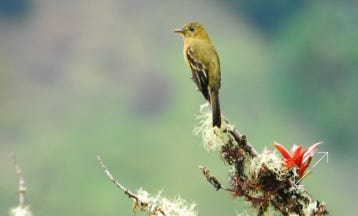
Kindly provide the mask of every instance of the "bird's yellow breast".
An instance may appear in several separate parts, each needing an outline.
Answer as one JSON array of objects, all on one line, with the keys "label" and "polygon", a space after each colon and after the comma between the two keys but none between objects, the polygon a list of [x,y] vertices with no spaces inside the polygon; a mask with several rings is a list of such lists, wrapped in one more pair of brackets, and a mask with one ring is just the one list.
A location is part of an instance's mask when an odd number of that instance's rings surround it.
[{"label": "bird's yellow breast", "polygon": [[220,62],[215,48],[210,41],[197,39],[193,38],[184,38],[184,47],[183,52],[185,63],[189,69],[190,68],[190,64],[187,57],[187,53],[190,51],[191,54],[196,61],[200,62],[203,67],[208,71],[209,81],[209,87],[219,91],[221,80],[220,76],[221,78]]}]

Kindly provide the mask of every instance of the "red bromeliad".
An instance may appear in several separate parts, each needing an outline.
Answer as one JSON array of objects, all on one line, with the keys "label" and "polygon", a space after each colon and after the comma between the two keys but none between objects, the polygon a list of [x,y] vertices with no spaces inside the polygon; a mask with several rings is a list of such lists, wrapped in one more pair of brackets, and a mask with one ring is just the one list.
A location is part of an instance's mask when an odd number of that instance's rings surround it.
[{"label": "red bromeliad", "polygon": [[285,163],[287,167],[291,168],[295,166],[297,167],[297,172],[301,178],[302,177],[303,177],[306,170],[309,166],[315,152],[320,144],[324,143],[322,142],[318,142],[312,145],[306,149],[302,151],[302,146],[298,146],[294,144],[289,153],[285,147],[280,144],[275,142],[274,144],[273,144],[276,148],[282,155],[284,159]]}]

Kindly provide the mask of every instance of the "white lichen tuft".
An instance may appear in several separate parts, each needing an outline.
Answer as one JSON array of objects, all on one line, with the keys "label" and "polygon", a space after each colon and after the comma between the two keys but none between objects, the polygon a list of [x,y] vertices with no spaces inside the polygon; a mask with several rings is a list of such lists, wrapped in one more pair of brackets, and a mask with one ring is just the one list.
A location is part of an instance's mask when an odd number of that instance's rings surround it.
[{"label": "white lichen tuft", "polygon": [[10,210],[10,215],[13,216],[32,216],[32,212],[30,210],[29,206],[25,206],[23,207],[19,206]]},{"label": "white lichen tuft", "polygon": [[316,210],[317,202],[312,202],[302,211],[304,211],[304,215],[314,215],[314,211]]},{"label": "white lichen tuft", "polygon": [[240,213],[239,214],[237,211],[236,216],[250,216],[246,210]]},{"label": "white lichen tuft", "polygon": [[141,188],[137,191],[137,196],[140,201],[149,205],[145,206],[149,212],[153,212],[158,205],[160,199],[161,191],[158,192],[157,195],[153,196],[151,195],[146,191]]},{"label": "white lichen tuft", "polygon": [[[195,211],[196,205],[197,204],[191,204],[189,205],[186,201],[179,197],[177,197],[172,200],[170,200],[164,197],[161,197],[161,192],[158,192],[158,194],[154,196],[151,195],[146,191],[140,188],[137,192],[137,196],[140,201],[149,204],[143,208],[141,209],[149,213],[149,215],[154,216],[163,216],[163,212],[166,216],[197,216],[198,214],[196,210]],[[160,209],[161,211],[158,210]]]},{"label": "white lichen tuft", "polygon": [[253,178],[258,178],[259,173],[260,173],[263,166],[277,174],[276,176],[277,180],[283,180],[287,174],[287,170],[283,168],[284,164],[282,160],[273,153],[266,150],[263,151],[265,152],[261,154],[249,161],[246,172],[247,175],[252,177]]},{"label": "white lichen tuft", "polygon": [[222,121],[222,123],[220,128],[214,127],[212,125],[212,113],[209,102],[204,104],[200,106],[200,114],[197,116],[198,124],[194,129],[193,132],[196,135],[201,135],[202,137],[204,148],[209,151],[214,151],[218,149],[227,143],[229,138],[227,131],[232,131],[234,128],[234,126],[228,123],[228,121],[224,118],[223,114],[221,117]]},{"label": "white lichen tuft", "polygon": [[187,202],[178,196],[174,200],[170,200],[165,198],[162,198],[160,202],[160,208],[164,211],[166,215],[173,216],[196,216],[199,214],[198,213],[195,208],[196,208],[196,204],[193,203],[189,205],[188,204]]}]

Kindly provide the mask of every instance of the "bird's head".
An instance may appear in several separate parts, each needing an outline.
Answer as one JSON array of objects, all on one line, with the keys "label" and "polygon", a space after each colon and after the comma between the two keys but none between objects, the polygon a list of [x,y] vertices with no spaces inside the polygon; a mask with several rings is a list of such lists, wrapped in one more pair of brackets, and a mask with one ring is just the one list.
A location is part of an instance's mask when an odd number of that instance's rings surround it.
[{"label": "bird's head", "polygon": [[182,28],[180,29],[175,29],[174,32],[177,33],[182,34],[184,38],[193,38],[197,39],[206,40],[210,41],[209,37],[203,25],[197,22],[191,22],[187,24]]}]

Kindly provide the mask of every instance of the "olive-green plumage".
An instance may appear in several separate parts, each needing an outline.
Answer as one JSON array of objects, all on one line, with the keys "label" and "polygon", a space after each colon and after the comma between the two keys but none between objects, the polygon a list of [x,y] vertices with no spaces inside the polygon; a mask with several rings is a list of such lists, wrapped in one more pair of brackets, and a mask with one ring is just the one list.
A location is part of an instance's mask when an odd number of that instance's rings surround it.
[{"label": "olive-green plumage", "polygon": [[205,99],[209,101],[211,105],[213,116],[213,126],[221,127],[221,114],[219,100],[219,91],[221,83],[221,76],[220,63],[218,55],[215,48],[211,42],[209,37],[204,27],[200,23],[192,22],[185,25],[182,29],[178,29],[174,30],[174,32],[182,34],[184,41],[184,46],[183,53],[185,62],[187,66],[191,69],[192,73],[192,78],[198,88],[202,93]]}]

